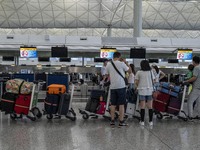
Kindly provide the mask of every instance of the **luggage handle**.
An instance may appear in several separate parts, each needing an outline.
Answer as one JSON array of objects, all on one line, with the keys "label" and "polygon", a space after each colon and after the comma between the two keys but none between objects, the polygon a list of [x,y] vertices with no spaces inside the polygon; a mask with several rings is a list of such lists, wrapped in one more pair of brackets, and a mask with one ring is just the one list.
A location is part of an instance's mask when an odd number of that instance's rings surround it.
[{"label": "luggage handle", "polygon": [[20,94],[21,88],[24,82],[23,80],[21,84],[20,83],[18,94]]}]

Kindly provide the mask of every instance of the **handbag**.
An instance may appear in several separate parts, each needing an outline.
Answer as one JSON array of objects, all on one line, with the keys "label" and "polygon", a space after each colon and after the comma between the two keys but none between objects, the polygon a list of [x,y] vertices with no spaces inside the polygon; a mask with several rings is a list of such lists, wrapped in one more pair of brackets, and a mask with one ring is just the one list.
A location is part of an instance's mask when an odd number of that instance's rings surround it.
[{"label": "handbag", "polygon": [[125,85],[128,85],[128,79],[127,78],[122,76],[122,75],[116,67],[114,63],[113,62],[112,60],[111,63],[115,69],[118,74],[124,79]]}]

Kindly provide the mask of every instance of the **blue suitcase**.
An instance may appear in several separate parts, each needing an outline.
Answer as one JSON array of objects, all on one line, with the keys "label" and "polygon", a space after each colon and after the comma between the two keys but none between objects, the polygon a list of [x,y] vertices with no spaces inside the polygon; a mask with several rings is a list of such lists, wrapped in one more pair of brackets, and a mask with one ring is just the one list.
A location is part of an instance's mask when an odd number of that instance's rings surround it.
[{"label": "blue suitcase", "polygon": [[180,93],[181,87],[179,86],[175,86],[169,83],[165,82],[161,82],[159,88],[158,86],[158,91],[160,91],[164,93],[168,94],[172,96],[177,97],[179,96],[179,91]]},{"label": "blue suitcase", "polygon": [[180,86],[176,86],[171,84],[172,83],[162,82],[161,81],[160,86],[166,88],[166,89],[170,89],[175,92],[180,92],[181,88]]},{"label": "blue suitcase", "polygon": [[168,94],[172,96],[177,97],[179,96],[179,93],[177,92],[172,91],[171,89],[168,89],[161,87],[156,88],[158,89],[158,91]]}]

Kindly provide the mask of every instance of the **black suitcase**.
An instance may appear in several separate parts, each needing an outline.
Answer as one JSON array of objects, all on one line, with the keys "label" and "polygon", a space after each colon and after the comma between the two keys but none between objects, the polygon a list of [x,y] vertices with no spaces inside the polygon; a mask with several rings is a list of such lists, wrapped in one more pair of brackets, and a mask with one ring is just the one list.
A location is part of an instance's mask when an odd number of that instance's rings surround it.
[{"label": "black suitcase", "polygon": [[96,113],[97,108],[99,105],[99,99],[94,98],[90,98],[87,103],[86,106],[85,110],[91,112]]},{"label": "black suitcase", "polygon": [[15,104],[15,99],[16,101],[17,95],[15,94],[6,92],[6,93],[3,94],[1,100],[1,110],[5,112],[6,113],[13,113]]},{"label": "black suitcase", "polygon": [[58,111],[58,115],[67,115],[67,114],[69,110],[70,98],[70,94],[68,93],[64,93],[66,94],[61,94],[60,99],[60,101]]},{"label": "black suitcase", "polygon": [[45,106],[45,112],[48,114],[56,114],[58,110],[60,98],[60,95],[58,94],[47,94],[47,96],[44,102]]},{"label": "black suitcase", "polygon": [[97,108],[99,105],[100,98],[102,95],[104,101],[105,99],[105,91],[103,90],[92,90],[91,93],[90,98],[87,103],[86,106],[85,110],[87,110],[87,111],[96,113]]}]

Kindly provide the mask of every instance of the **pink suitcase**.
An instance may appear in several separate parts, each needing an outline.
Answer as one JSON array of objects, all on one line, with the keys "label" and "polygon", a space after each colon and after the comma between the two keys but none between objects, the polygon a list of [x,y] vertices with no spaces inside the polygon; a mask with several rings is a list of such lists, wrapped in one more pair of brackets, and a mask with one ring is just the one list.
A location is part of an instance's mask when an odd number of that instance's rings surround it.
[{"label": "pink suitcase", "polygon": [[96,111],[97,114],[101,114],[101,115],[105,113],[106,107],[106,102],[105,101],[101,101],[100,100],[99,105],[97,109],[97,113]]}]

